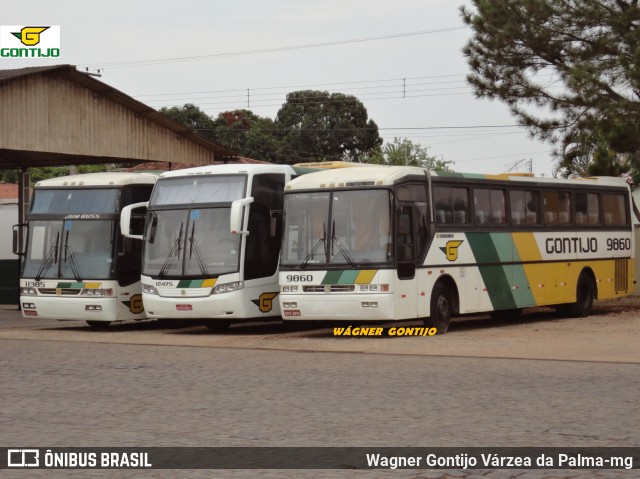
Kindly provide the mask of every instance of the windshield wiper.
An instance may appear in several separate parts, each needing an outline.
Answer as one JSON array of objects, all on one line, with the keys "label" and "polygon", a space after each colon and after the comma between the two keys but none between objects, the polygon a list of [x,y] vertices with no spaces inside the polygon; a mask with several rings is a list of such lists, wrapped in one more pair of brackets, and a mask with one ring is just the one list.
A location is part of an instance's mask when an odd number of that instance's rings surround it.
[{"label": "windshield wiper", "polygon": [[183,226],[184,226],[182,221],[180,225],[179,236],[174,242],[171,249],[162,266],[159,273],[159,277],[164,277],[167,270],[172,266],[173,262],[173,257],[175,256],[179,258],[181,246],[182,238]]},{"label": "windshield wiper", "polygon": [[340,241],[335,235],[335,220],[333,220],[332,225],[332,230],[331,237],[332,241],[331,246],[331,257],[334,253],[334,247],[333,249],[334,244],[338,246],[338,249],[346,261],[353,267],[357,266],[356,265],[353,259],[348,252],[343,246]]},{"label": "windshield wiper", "polygon": [[191,234],[189,239],[190,245],[189,259],[191,259],[193,253],[195,253],[196,260],[203,275],[208,275],[208,271],[200,253],[199,248],[197,244],[194,239],[195,225],[195,221],[192,225],[192,229]]},{"label": "windshield wiper", "polygon": [[35,277],[35,281],[40,281],[42,276],[51,266],[53,264],[58,262],[58,252],[59,240],[60,232],[58,231],[56,235],[56,240],[54,245],[50,249],[45,260],[40,267]]},{"label": "windshield wiper", "polygon": [[72,250],[71,246],[68,245],[69,233],[68,229],[65,236],[64,251],[64,263],[68,260],[73,274],[76,281],[80,282],[82,281],[80,271],[79,265],[76,260],[75,255]]},{"label": "windshield wiper", "polygon": [[[323,234],[322,236],[313,247],[305,258],[302,262],[301,264],[301,268],[304,268],[309,261],[314,255],[316,251],[320,246],[326,242],[326,226],[324,222],[323,223]],[[326,246],[325,248],[325,256],[326,254]]]}]

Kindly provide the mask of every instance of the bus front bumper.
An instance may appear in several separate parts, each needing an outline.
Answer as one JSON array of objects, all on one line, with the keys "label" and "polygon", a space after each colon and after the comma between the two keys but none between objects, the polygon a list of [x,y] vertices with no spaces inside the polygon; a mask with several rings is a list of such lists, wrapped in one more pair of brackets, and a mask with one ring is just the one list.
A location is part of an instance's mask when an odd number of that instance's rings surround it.
[{"label": "bus front bumper", "polygon": [[395,315],[393,295],[387,294],[335,294],[331,295],[295,294],[281,293],[279,297],[283,320],[323,320],[354,321],[358,320],[367,321],[371,320],[379,321],[399,319]]},{"label": "bus front bumper", "polygon": [[90,298],[85,297],[81,298],[69,298],[33,296],[20,296],[20,304],[23,318],[32,318],[66,320],[101,321],[109,322],[117,320],[117,299],[113,297],[107,298],[98,297]]},{"label": "bus front bumper", "polygon": [[142,297],[147,317],[154,319],[225,319],[247,318],[254,317],[260,314],[255,305],[246,304],[246,296],[240,291],[235,291],[222,294],[203,297],[163,297],[152,294],[143,293]]}]

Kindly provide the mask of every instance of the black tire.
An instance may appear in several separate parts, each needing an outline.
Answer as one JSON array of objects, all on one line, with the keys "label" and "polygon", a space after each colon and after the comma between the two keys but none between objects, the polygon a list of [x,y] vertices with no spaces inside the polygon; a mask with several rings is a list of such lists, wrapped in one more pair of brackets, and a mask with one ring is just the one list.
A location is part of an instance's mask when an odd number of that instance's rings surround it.
[{"label": "black tire", "polygon": [[447,332],[454,309],[454,304],[452,295],[448,287],[443,283],[441,282],[436,284],[432,293],[431,302],[430,304],[431,316],[424,320],[425,327],[431,328],[435,327],[438,334],[443,334]]},{"label": "black tire", "polygon": [[576,302],[567,305],[567,312],[572,317],[588,317],[591,312],[596,292],[596,286],[591,276],[584,272],[579,275],[576,292]]},{"label": "black tire", "polygon": [[105,329],[109,327],[111,323],[111,322],[107,321],[103,321],[87,320],[86,323],[93,328],[98,329]]},{"label": "black tire", "polygon": [[216,320],[209,320],[204,323],[205,325],[210,331],[215,332],[222,332],[228,329],[230,325],[230,321]]}]

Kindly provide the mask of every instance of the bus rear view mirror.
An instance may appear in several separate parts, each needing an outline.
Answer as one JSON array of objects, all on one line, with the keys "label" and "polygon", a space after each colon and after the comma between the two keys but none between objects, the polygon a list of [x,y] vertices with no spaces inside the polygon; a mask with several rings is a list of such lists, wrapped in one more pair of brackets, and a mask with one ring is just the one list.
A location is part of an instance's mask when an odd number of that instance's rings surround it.
[{"label": "bus rear view mirror", "polygon": [[[13,235],[12,239],[13,253],[17,255],[24,255],[23,241],[25,228],[26,224],[17,224],[13,226]],[[20,234],[22,231],[22,235]]]},{"label": "bus rear view mirror", "polygon": [[254,201],[254,197],[250,197],[233,201],[231,205],[230,218],[230,232],[233,234],[249,234],[249,231],[241,229],[243,228],[244,215],[245,207]]},{"label": "bus rear view mirror", "polygon": [[136,203],[125,206],[121,211],[120,224],[121,231],[123,236],[127,238],[142,240],[144,236],[141,234],[132,234],[131,228],[132,212],[135,209],[144,207],[144,208],[148,207],[148,202],[139,202],[141,203]]}]

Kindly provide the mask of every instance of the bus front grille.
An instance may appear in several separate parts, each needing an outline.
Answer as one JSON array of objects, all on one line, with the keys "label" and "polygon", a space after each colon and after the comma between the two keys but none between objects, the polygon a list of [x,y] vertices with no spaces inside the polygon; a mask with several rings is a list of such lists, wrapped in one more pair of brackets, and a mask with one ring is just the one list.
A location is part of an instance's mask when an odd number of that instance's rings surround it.
[{"label": "bus front grille", "polygon": [[335,285],[315,285],[303,286],[303,292],[307,293],[316,293],[333,292],[344,293],[353,292],[355,289],[355,285],[343,284],[345,285],[339,284]]},{"label": "bus front grille", "polygon": [[62,295],[66,296],[71,295],[79,295],[82,290],[74,288],[38,288],[38,292],[43,295],[55,295],[59,296]]}]

